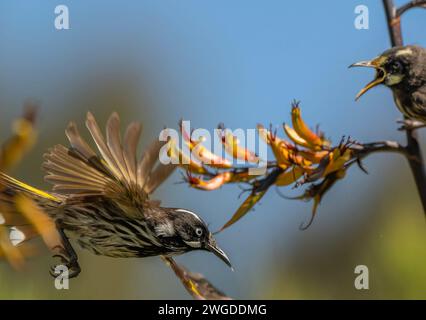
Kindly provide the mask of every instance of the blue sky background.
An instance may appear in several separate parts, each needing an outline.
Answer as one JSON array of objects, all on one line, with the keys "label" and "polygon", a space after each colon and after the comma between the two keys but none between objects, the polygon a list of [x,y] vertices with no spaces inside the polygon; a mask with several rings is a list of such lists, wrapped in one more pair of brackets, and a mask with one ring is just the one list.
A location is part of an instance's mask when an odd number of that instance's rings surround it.
[{"label": "blue sky background", "polygon": [[[336,142],[343,135],[349,135],[361,141],[392,139],[403,141],[404,136],[396,131],[395,120],[401,117],[393,103],[390,91],[384,87],[372,90],[356,103],[354,96],[373,76],[373,72],[366,70],[348,70],[347,66],[356,61],[372,58],[390,46],[381,1],[281,1],[224,0],[80,1],[13,1],[0,2],[0,82],[1,134],[7,133],[9,120],[19,114],[22,103],[28,99],[34,99],[41,102],[40,146],[17,175],[41,185],[42,173],[38,171],[45,147],[57,143],[65,143],[63,130],[70,119],[83,120],[86,110],[94,108],[104,117],[113,110],[121,111],[122,105],[94,106],[88,96],[117,79],[130,86],[119,100],[128,103],[124,120],[138,119],[146,123],[148,137],[154,137],[163,126],[176,127],[179,119],[189,119],[194,126],[212,129],[221,121],[231,128],[254,128],[257,123],[280,125],[289,121],[290,101],[300,99],[304,118],[313,125],[318,124]],[[195,270],[204,273],[228,293],[241,298],[261,297],[263,293],[253,289],[262,283],[277,249],[284,256],[295,249],[303,235],[298,229],[299,224],[309,217],[311,204],[283,200],[272,189],[257,208],[239,223],[217,237],[234,261],[236,272],[232,273],[213,257],[203,253],[191,253],[178,259]],[[366,176],[353,168],[346,179],[335,187],[325,199],[311,231],[322,239],[338,237],[365,217],[362,211],[353,212],[347,207],[356,207],[359,199],[369,194],[391,167],[406,167],[401,159],[391,156],[376,156],[366,161],[372,175]],[[240,190],[233,185],[216,192],[204,193],[174,184],[180,178],[177,173],[158,193],[167,205],[185,207],[198,211],[216,230],[232,214],[242,200],[237,198]],[[187,297],[168,270],[155,258],[134,262],[135,270],[145,270],[143,274],[127,280],[135,295],[152,292],[148,297]],[[405,43],[426,46],[426,19],[422,10],[412,10],[403,20]],[[54,7],[59,4],[68,5],[70,13],[70,30],[59,31],[54,28]],[[354,8],[360,4],[368,5],[371,24],[369,30],[355,30],[354,25]],[[139,108],[139,103],[148,97],[152,104],[147,108]],[[93,259],[92,272],[100,266]],[[76,279],[77,286],[83,286],[83,280]],[[382,166],[384,158],[388,165]]]}]

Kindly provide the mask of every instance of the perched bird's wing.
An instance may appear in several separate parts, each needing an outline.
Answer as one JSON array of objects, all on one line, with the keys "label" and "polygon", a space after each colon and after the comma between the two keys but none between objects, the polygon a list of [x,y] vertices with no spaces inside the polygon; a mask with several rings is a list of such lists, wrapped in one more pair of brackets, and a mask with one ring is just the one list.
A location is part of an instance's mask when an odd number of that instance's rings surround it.
[{"label": "perched bird's wing", "polygon": [[99,151],[99,155],[86,143],[79,133],[76,124],[71,122],[66,130],[66,134],[70,142],[71,148],[58,145],[51,149],[45,156],[44,168],[47,172],[45,179],[54,185],[53,191],[71,197],[94,196],[105,196],[112,199],[122,200],[121,202],[131,205],[143,205],[148,199],[148,195],[154,191],[172,172],[176,167],[172,165],[164,165],[158,162],[160,149],[167,143],[162,141],[154,141],[147,149],[139,162],[137,160],[137,147],[141,132],[141,124],[134,122],[128,126],[122,142],[120,131],[120,122],[117,112],[111,115],[106,126],[106,140],[104,137],[93,115],[89,112],[87,116],[86,125]]},{"label": "perched bird's wing", "polygon": [[412,95],[414,104],[416,109],[416,113],[417,113],[419,118],[425,123],[426,123],[426,84],[419,89],[415,91]]}]

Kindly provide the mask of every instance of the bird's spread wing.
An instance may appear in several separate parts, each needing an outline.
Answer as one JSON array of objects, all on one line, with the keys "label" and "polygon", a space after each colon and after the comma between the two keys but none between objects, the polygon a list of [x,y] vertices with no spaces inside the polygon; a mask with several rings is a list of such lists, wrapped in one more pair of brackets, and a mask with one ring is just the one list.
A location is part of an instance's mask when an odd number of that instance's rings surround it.
[{"label": "bird's spread wing", "polygon": [[98,196],[105,196],[112,199],[122,200],[126,203],[143,205],[148,199],[148,195],[154,191],[174,170],[176,166],[158,163],[159,153],[166,142],[160,141],[154,141],[145,151],[140,161],[137,160],[137,147],[141,132],[141,125],[135,122],[131,123],[125,132],[123,141],[120,134],[120,120],[116,112],[111,115],[106,126],[106,139],[103,135],[93,115],[89,112],[87,116],[86,125],[97,147],[99,155],[86,143],[79,133],[76,124],[71,122],[66,130],[66,134],[72,147],[68,148],[58,144],[46,154],[43,167],[47,172],[45,180],[53,184],[53,191],[71,198],[75,197]]}]

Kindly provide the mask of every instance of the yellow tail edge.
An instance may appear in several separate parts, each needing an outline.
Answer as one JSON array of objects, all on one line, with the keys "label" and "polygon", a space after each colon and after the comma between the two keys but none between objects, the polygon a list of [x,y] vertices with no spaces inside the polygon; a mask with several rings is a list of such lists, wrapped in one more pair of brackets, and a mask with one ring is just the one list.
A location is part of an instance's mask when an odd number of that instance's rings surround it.
[{"label": "yellow tail edge", "polygon": [[9,187],[13,189],[20,190],[24,191],[36,196],[56,202],[61,202],[61,199],[44,191],[38,189],[20,181],[9,176],[4,173],[0,172],[0,190],[1,188],[1,184],[3,184],[7,187]]}]

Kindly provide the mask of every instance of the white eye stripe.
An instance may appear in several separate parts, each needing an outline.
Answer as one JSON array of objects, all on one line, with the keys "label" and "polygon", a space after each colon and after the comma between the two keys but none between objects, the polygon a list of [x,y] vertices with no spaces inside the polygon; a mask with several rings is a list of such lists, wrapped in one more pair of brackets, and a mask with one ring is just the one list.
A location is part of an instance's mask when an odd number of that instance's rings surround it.
[{"label": "white eye stripe", "polygon": [[396,56],[407,55],[412,55],[413,53],[413,51],[409,48],[404,48],[406,49],[402,49],[396,52]]},{"label": "white eye stripe", "polygon": [[182,212],[190,214],[197,218],[197,219],[201,221],[200,217],[196,214],[195,213],[188,210],[182,209],[177,209],[174,211],[178,212]]}]

